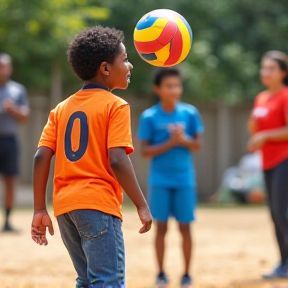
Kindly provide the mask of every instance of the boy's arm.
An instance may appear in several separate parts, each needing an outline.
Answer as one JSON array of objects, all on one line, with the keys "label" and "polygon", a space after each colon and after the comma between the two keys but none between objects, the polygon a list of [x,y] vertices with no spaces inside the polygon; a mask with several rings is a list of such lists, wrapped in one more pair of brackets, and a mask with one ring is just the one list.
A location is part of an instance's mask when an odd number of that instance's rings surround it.
[{"label": "boy's arm", "polygon": [[143,157],[147,157],[151,158],[164,153],[166,152],[175,146],[175,138],[171,137],[165,142],[160,144],[152,145],[151,142],[152,138],[153,140],[153,135],[155,132],[153,133],[154,129],[153,128],[153,122],[151,118],[144,113],[141,115],[140,119],[138,135],[140,140],[141,140],[141,152]]},{"label": "boy's arm", "polygon": [[29,108],[26,106],[18,106],[13,102],[10,100],[5,100],[3,103],[3,109],[8,113],[14,117],[18,122],[23,123],[27,121],[29,117]]},{"label": "boy's arm", "polygon": [[46,188],[49,174],[51,158],[53,157],[54,151],[50,148],[42,146],[37,151],[34,157],[33,166],[33,179],[34,201],[34,214],[31,227],[31,234],[32,238],[37,244],[42,245],[47,245],[48,243],[46,236],[46,228],[48,228],[50,234],[53,235],[54,233],[53,226],[50,218],[46,209]]},{"label": "boy's arm", "polygon": [[138,184],[132,164],[129,158],[126,153],[126,148],[119,147],[115,148],[109,148],[109,155],[110,165],[119,183],[136,207],[138,211],[139,217],[143,225],[139,232],[141,234],[146,232],[150,230],[152,223],[152,217],[149,208],[142,192]]},{"label": "boy's arm", "polygon": [[181,140],[182,147],[183,146],[190,150],[194,152],[197,152],[201,150],[203,142],[203,135],[204,127],[199,113],[197,109],[193,109],[194,110],[190,111],[190,116],[189,123],[187,123],[188,127],[188,136],[186,136],[183,128],[178,126],[175,132],[175,133],[179,133],[179,137]]},{"label": "boy's arm", "polygon": [[151,145],[149,141],[147,140],[142,140],[141,142],[141,146],[142,156],[145,157],[151,157],[151,158],[164,153],[176,146],[183,146],[190,150],[195,151],[195,152],[200,150],[202,146],[202,134],[195,134],[192,139],[190,139],[186,138],[184,134],[183,129],[177,128],[171,132],[171,138],[167,141],[163,143],[155,145]]},{"label": "boy's arm", "polygon": [[142,156],[151,158],[157,156],[166,152],[175,146],[175,139],[171,138],[169,140],[163,143],[155,145],[151,145],[149,140],[141,140],[141,148]]},{"label": "boy's arm", "polygon": [[186,135],[183,135],[182,141],[182,145],[192,151],[197,152],[201,150],[202,146],[202,134],[195,134],[193,137],[193,139],[189,139],[184,136]]}]

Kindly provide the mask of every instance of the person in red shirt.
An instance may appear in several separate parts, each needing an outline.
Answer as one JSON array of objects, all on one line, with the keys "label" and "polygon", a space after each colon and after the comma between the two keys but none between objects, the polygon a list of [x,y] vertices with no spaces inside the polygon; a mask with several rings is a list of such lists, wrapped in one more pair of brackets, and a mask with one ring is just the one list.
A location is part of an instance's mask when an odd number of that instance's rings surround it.
[{"label": "person in red shirt", "polygon": [[275,232],[280,252],[281,259],[280,262],[272,272],[262,276],[265,278],[288,278],[288,86],[288,57],[285,53],[278,51],[270,51],[265,54],[262,59],[260,72],[262,83],[267,89],[259,94],[256,98],[254,105],[248,124],[248,128],[251,134],[251,137],[248,143],[248,151],[253,152],[261,149],[264,174],[268,197],[268,201],[271,214],[275,227]]}]

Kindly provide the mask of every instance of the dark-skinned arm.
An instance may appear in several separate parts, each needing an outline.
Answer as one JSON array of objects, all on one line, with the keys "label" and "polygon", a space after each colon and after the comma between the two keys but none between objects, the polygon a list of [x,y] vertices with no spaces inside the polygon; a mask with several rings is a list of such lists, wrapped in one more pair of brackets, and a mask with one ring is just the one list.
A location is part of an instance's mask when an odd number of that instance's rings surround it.
[{"label": "dark-skinned arm", "polygon": [[202,146],[202,134],[195,134],[193,137],[193,139],[189,139],[184,137],[182,141],[182,145],[188,149],[194,152],[197,152],[201,150]]},{"label": "dark-skinned arm", "polygon": [[7,100],[3,102],[3,109],[12,116],[19,122],[21,123],[25,123],[28,120],[29,116],[29,108],[25,106],[17,106],[16,104],[9,100]]},{"label": "dark-skinned arm", "polygon": [[186,138],[184,134],[182,129],[175,129],[175,131],[171,132],[171,136],[168,141],[165,142],[160,144],[155,145],[151,145],[149,141],[147,140],[142,140],[141,142],[141,146],[142,156],[151,158],[164,153],[176,146],[181,146],[185,147],[190,150],[196,152],[200,150],[202,146],[202,134],[195,134],[193,138],[194,139],[190,139]]},{"label": "dark-skinned arm", "polygon": [[151,158],[157,156],[166,152],[175,146],[174,140],[171,137],[169,140],[163,143],[155,145],[151,145],[149,141],[147,140],[141,140],[141,148],[142,156],[144,157]]},{"label": "dark-skinned arm", "polygon": [[34,202],[34,214],[32,222],[31,233],[32,238],[37,244],[42,245],[47,245],[48,243],[46,236],[46,228],[48,228],[50,234],[53,235],[54,233],[53,226],[50,218],[46,209],[46,190],[50,167],[51,160],[55,152],[51,149],[43,146],[38,149],[34,157],[33,166],[33,180]]},{"label": "dark-skinned arm", "polygon": [[126,148],[119,147],[115,148],[109,148],[109,157],[110,165],[119,183],[125,192],[134,204],[138,211],[139,217],[143,225],[139,232],[141,234],[146,232],[150,230],[152,223],[152,217],[147,203],[136,178],[133,166],[129,158],[126,153]]}]

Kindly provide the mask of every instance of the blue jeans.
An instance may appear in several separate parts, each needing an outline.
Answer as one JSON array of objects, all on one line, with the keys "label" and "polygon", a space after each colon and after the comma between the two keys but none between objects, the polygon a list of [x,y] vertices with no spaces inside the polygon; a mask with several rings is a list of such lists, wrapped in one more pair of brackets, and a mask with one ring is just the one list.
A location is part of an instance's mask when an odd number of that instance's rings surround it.
[{"label": "blue jeans", "polygon": [[123,236],[121,227],[122,223],[120,219],[111,215],[95,210],[76,210],[57,217],[58,224],[60,229],[62,239],[69,253],[78,276],[76,280],[76,288],[125,288],[125,253]]}]

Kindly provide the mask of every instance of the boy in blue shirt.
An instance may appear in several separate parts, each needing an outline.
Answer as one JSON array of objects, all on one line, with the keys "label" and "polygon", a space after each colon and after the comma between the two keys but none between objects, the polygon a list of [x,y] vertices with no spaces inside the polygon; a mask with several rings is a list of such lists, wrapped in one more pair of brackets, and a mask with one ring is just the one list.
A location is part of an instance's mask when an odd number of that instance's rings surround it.
[{"label": "boy in blue shirt", "polygon": [[149,193],[150,209],[155,220],[157,229],[155,243],[156,253],[159,272],[156,282],[157,287],[167,287],[168,280],[163,268],[164,250],[164,242],[169,216],[173,215],[179,223],[180,232],[183,238],[183,252],[185,267],[181,282],[181,287],[189,288],[192,287],[192,279],[189,273],[190,263],[192,251],[192,240],[190,228],[190,223],[194,221],[194,211],[197,203],[195,175],[194,167],[191,152],[199,151],[201,149],[203,126],[197,109],[193,106],[179,101],[183,92],[180,71],[175,68],[162,68],[156,71],[154,78],[154,92],[161,98],[159,103],[143,112],[140,119],[139,136],[141,142],[142,156],[151,158],[150,172],[149,177]]}]

